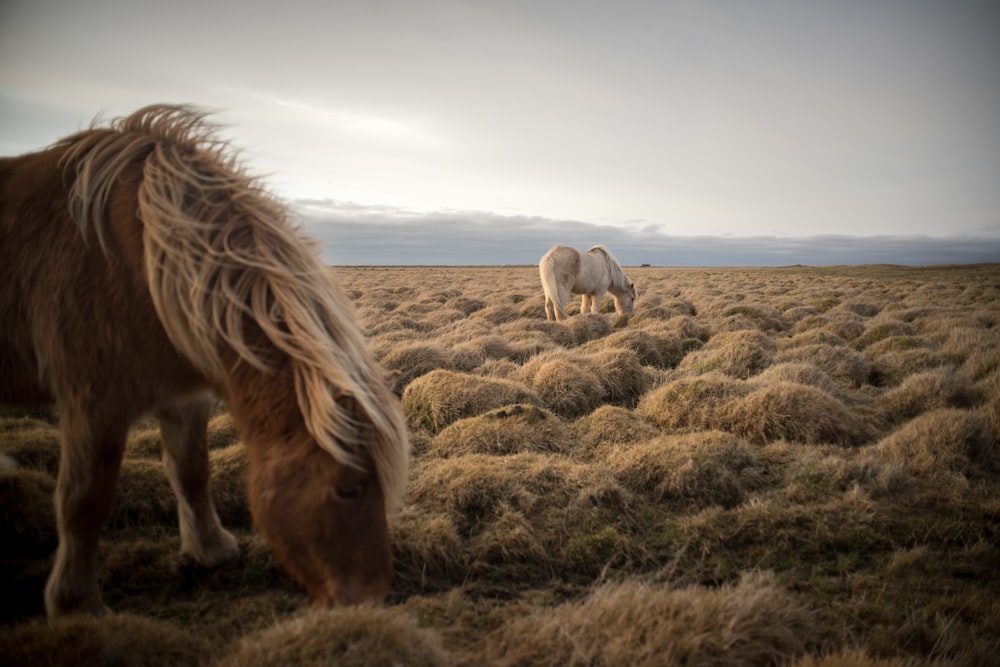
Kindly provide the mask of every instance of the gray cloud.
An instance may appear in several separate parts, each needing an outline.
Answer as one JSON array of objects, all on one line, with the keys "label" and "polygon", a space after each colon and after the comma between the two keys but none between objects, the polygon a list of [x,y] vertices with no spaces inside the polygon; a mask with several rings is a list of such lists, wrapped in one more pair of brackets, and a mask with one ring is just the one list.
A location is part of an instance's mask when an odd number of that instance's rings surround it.
[{"label": "gray cloud", "polygon": [[387,207],[372,207],[330,200],[302,200],[297,202],[307,233],[321,242],[327,262],[339,265],[477,265],[534,264],[552,244],[561,243],[583,248],[599,243],[609,246],[624,265],[703,266],[851,265],[881,263],[912,265],[1000,262],[1000,229],[993,227],[979,236],[872,236],[820,235],[804,237],[764,236],[673,236],[665,226],[639,221],[626,227],[477,211],[448,211],[420,213]]}]

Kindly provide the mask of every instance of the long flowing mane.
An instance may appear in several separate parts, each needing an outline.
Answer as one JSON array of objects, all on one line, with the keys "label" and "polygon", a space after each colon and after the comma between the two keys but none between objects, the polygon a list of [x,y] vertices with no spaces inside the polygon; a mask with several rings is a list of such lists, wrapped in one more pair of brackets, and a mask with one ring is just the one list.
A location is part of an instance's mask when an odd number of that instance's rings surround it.
[{"label": "long flowing mane", "polygon": [[630,281],[618,261],[614,256],[609,249],[602,245],[595,245],[588,249],[589,253],[597,252],[602,253],[606,258],[608,269],[608,274],[611,280],[610,285],[616,290],[628,290],[630,286]]},{"label": "long flowing mane", "polygon": [[[59,145],[68,149],[63,164],[76,170],[70,208],[85,238],[95,236],[107,253],[105,211],[113,188],[126,167],[141,161],[144,175],[138,193],[138,216],[143,224],[146,275],[155,309],[173,344],[210,379],[223,384],[230,371],[222,351],[229,349],[242,361],[266,373],[272,372],[276,355],[286,355],[291,367],[298,405],[310,436],[339,462],[361,467],[363,448],[372,459],[389,509],[400,505],[407,474],[406,427],[398,413],[385,408],[394,400],[382,370],[372,359],[356,321],[353,307],[334,284],[314,245],[289,223],[288,207],[272,197],[244,169],[227,143],[218,138],[216,126],[206,123],[207,112],[191,106],[149,106],[104,128],[93,127],[63,140]],[[371,430],[357,428],[360,420],[370,421]],[[248,331],[248,321],[260,329]]]}]

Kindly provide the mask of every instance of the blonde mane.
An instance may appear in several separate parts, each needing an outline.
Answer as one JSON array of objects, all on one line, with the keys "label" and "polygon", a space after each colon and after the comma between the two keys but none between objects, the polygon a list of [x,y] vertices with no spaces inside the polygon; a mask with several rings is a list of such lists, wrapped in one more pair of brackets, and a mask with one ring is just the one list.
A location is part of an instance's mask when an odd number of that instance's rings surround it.
[{"label": "blonde mane", "polygon": [[[401,411],[388,408],[395,400],[383,371],[370,355],[351,304],[333,282],[314,245],[288,222],[289,211],[242,168],[228,144],[217,137],[217,128],[204,122],[208,113],[192,106],[149,106],[104,128],[91,128],[57,144],[68,149],[63,164],[77,168],[69,207],[85,238],[92,232],[107,254],[106,205],[119,176],[128,165],[143,162],[143,177],[138,194],[138,216],[143,225],[146,276],[154,306],[172,343],[213,382],[225,383],[231,371],[219,351],[226,348],[263,373],[270,373],[275,353],[286,355],[290,362],[298,404],[308,433],[339,462],[363,468],[360,452],[366,449],[373,463],[389,508],[399,507],[404,489],[408,467],[407,434]],[[246,321],[255,322],[263,336],[247,336]],[[359,418],[371,421],[366,429]]]}]

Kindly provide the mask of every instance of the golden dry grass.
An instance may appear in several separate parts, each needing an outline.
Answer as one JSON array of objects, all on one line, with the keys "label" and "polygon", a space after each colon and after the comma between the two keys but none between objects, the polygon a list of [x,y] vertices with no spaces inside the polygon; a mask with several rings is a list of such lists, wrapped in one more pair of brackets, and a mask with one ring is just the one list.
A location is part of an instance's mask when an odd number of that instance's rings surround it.
[{"label": "golden dry grass", "polygon": [[406,665],[410,667],[436,667],[449,664],[451,660],[435,631],[419,627],[407,613],[397,608],[357,607],[330,611],[309,611],[276,623],[272,626],[243,638],[230,656],[212,663],[212,667],[271,667],[277,665],[293,665],[305,667],[323,667],[329,665],[341,667],[368,667],[374,665]]},{"label": "golden dry grass", "polygon": [[240,539],[242,560],[210,571],[180,558],[174,502],[162,471],[157,424],[145,419],[131,432],[112,518],[103,535],[99,574],[115,616],[47,624],[40,599],[56,539],[51,498],[58,466],[58,431],[51,411],[0,407],[0,568],[3,584],[0,664],[353,665],[785,665],[810,667],[992,664],[1000,647],[1000,309],[1000,265],[913,268],[887,266],[753,269],[629,268],[641,294],[634,317],[620,320],[605,303],[602,313],[547,323],[535,267],[345,267],[334,270],[357,307],[376,356],[392,371],[410,424],[413,458],[407,501],[390,522],[396,577],[386,605],[319,612],[275,565],[246,508],[246,456],[224,404],[209,424],[212,491],[222,520]]},{"label": "golden dry grass", "polygon": [[586,600],[564,604],[552,610],[543,610],[505,626],[491,647],[498,665],[540,665],[556,667],[634,665],[638,667],[658,665],[780,665],[815,644],[820,633],[811,614],[770,575],[749,572],[735,585],[712,589],[697,587],[673,590],[631,582],[599,586]]}]

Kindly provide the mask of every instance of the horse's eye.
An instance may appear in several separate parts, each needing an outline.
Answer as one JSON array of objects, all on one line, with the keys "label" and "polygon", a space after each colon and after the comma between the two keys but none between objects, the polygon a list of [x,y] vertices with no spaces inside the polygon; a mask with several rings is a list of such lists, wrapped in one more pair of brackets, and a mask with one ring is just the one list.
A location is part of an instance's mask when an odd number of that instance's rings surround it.
[{"label": "horse's eye", "polygon": [[337,500],[343,502],[353,502],[358,500],[363,496],[365,488],[363,483],[349,488],[333,487],[334,495]]}]

